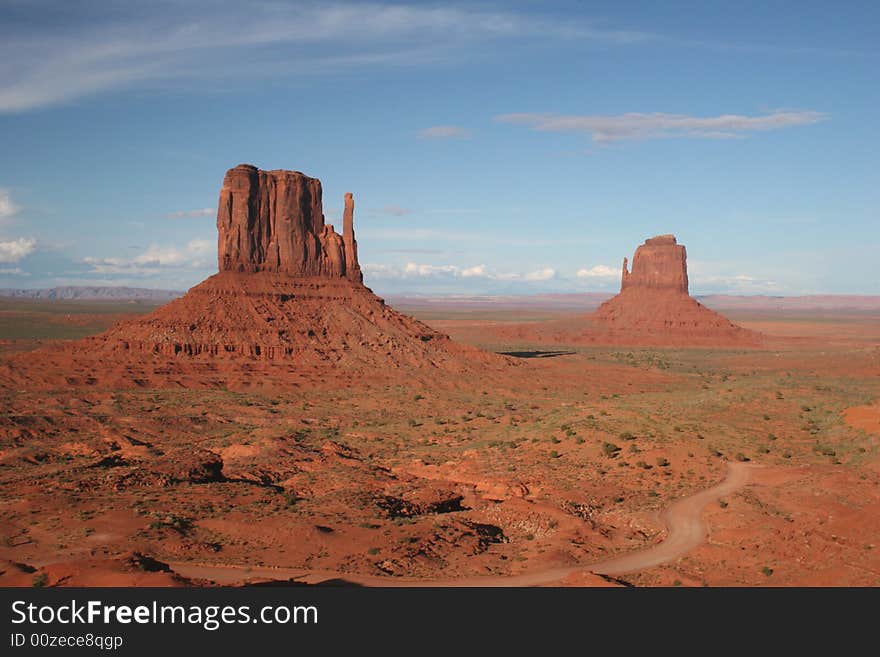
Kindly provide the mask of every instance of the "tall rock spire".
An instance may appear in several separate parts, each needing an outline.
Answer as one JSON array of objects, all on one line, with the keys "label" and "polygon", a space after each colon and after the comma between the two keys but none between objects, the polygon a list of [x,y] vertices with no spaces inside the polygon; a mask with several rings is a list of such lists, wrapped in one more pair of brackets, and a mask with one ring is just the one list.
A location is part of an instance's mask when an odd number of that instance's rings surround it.
[{"label": "tall rock spire", "polygon": [[353,222],[354,206],[353,196],[351,192],[346,192],[344,198],[343,229],[343,234],[344,254],[347,265],[346,276],[350,279],[360,282],[363,280],[362,273],[359,266],[357,252],[357,243],[354,234]]}]

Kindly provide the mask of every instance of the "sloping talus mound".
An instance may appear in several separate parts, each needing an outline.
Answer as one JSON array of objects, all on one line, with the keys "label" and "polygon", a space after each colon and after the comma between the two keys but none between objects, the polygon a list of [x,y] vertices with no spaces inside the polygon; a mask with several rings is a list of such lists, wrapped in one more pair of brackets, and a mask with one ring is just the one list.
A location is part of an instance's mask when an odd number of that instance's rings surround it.
[{"label": "sloping talus mound", "polygon": [[261,171],[247,164],[228,170],[220,194],[217,219],[219,272],[190,290],[187,294],[145,316],[120,323],[100,335],[16,357],[8,364],[10,380],[74,385],[94,383],[149,386],[170,381],[184,386],[201,385],[243,387],[269,380],[321,377],[334,368],[371,375],[402,367],[466,371],[489,365],[506,366],[508,359],[457,344],[418,321],[392,309],[363,285],[353,226],[353,195],[345,194],[342,237],[323,219],[321,182],[294,171]]}]

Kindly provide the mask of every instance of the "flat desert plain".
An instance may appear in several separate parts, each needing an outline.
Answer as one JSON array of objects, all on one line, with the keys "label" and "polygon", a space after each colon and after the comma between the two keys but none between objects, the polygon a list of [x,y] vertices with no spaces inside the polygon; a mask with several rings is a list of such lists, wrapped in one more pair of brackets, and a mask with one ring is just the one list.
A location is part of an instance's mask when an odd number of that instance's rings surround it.
[{"label": "flat desert plain", "polygon": [[[507,355],[505,368],[433,377],[393,366],[339,378],[317,368],[291,380],[251,377],[243,386],[183,386],[157,380],[117,388],[107,382],[4,381],[0,389],[0,585],[200,585],[286,582],[379,585],[725,586],[880,585],[880,318],[876,311],[737,309],[724,312],[733,322],[766,336],[760,347],[695,348],[568,344],[542,337],[542,327],[581,322],[579,310],[511,304],[411,304],[401,301],[395,307],[465,345]],[[0,300],[0,362],[104,330],[120,319],[155,309],[149,304]]]}]

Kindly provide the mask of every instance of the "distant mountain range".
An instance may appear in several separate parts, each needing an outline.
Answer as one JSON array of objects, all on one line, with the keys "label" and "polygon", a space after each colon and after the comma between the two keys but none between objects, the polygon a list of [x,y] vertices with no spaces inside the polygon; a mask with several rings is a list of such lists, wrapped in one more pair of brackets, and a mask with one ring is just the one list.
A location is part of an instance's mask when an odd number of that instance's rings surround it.
[{"label": "distant mountain range", "polygon": [[166,302],[183,295],[183,292],[176,291],[129,287],[75,286],[65,286],[42,289],[22,289],[0,288],[0,297],[42,300],[86,300]]}]

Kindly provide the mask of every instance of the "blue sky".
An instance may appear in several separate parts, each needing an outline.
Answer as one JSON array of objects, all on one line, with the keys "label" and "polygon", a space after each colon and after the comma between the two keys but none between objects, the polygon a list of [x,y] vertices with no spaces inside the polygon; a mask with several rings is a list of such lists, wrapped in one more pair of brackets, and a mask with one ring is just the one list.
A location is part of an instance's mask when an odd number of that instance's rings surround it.
[{"label": "blue sky", "polygon": [[880,165],[877,109],[880,104],[880,5],[873,2],[519,2],[515,3],[67,2],[0,0],[0,287],[43,287],[60,284],[117,285],[185,289],[216,271],[215,207],[223,173],[238,163],[299,170],[322,179],[327,220],[338,224],[345,190],[356,195],[355,226],[368,285],[379,293],[519,293],[615,290],[621,263],[647,236],[672,232],[688,247],[692,291],[746,294],[880,293]]}]

